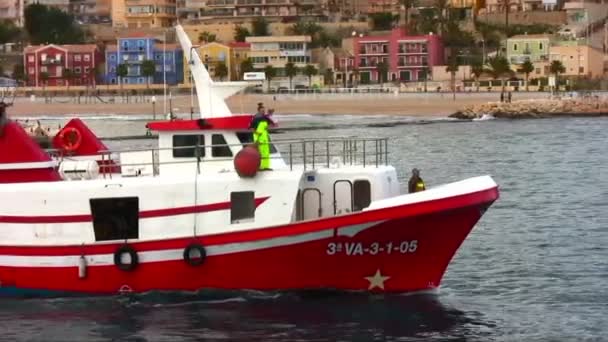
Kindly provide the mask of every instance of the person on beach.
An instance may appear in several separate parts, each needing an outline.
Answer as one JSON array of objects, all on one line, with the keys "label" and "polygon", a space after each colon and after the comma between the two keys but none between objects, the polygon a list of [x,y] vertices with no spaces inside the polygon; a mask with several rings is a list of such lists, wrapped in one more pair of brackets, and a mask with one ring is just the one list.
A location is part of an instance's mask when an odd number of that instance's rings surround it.
[{"label": "person on beach", "polygon": [[512,93],[509,91],[507,95],[507,102],[510,103],[511,103],[512,97]]},{"label": "person on beach", "polygon": [[500,102],[503,103],[504,101],[504,92],[501,92],[500,97]]},{"label": "person on beach", "polygon": [[420,176],[419,171],[416,167],[412,171],[412,175],[408,183],[408,187],[409,193],[412,193],[422,191],[426,189],[425,186],[424,182]]}]

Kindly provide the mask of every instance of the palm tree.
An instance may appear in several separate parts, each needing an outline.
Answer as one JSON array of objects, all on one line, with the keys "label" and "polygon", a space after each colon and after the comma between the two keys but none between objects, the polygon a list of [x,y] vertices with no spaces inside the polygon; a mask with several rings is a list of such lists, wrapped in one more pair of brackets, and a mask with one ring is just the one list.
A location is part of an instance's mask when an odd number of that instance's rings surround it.
[{"label": "palm tree", "polygon": [[254,71],[252,59],[248,58],[241,61],[240,66],[240,77],[242,80],[244,73],[245,73]]},{"label": "palm tree", "polygon": [[152,60],[143,60],[141,68],[142,74],[145,78],[146,76],[146,85],[149,90],[149,84],[150,78],[154,76],[156,70],[156,66],[154,61]]},{"label": "palm tree", "polygon": [[214,75],[220,79],[220,81],[223,81],[226,76],[228,76],[228,68],[225,62],[218,62],[215,68],[215,70]]},{"label": "palm tree", "polygon": [[204,31],[200,33],[198,39],[200,44],[201,43],[210,43],[215,41],[216,39],[216,35],[211,33],[207,31]]},{"label": "palm tree", "polygon": [[446,18],[446,14],[449,10],[450,6],[449,0],[435,0],[435,6],[437,10],[438,14],[437,19],[439,26],[439,31],[440,35],[443,35],[448,18]]},{"label": "palm tree", "polygon": [[448,64],[446,68],[446,72],[450,72],[451,76],[451,86],[453,94],[453,99],[455,102],[456,96],[456,89],[455,84],[456,86],[455,80],[456,72],[458,72],[459,66],[456,56],[451,56],[448,61]]},{"label": "palm tree", "polygon": [[525,75],[525,81],[526,91],[529,91],[528,84],[529,74],[534,71],[534,65],[528,60],[526,60],[521,66],[519,70],[519,72],[524,73]]},{"label": "palm tree", "polygon": [[501,78],[501,84],[503,93],[505,90],[505,83],[504,76],[510,75],[511,71],[509,63],[507,59],[503,56],[497,56],[488,60],[489,68],[484,71],[491,75],[494,80]]},{"label": "palm tree", "polygon": [[40,78],[42,82],[42,89],[44,94],[46,94],[45,92],[45,88],[49,78],[49,73],[47,72],[41,72],[40,74]]},{"label": "palm tree", "polygon": [[276,75],[276,69],[271,65],[266,65],[264,69],[265,76],[268,82],[268,90],[266,91],[270,92],[270,86],[272,78],[274,78]]},{"label": "palm tree", "polygon": [[116,71],[117,77],[119,81],[121,93],[122,93],[123,89],[124,78],[127,77],[128,73],[128,66],[125,64],[119,64],[117,67]]},{"label": "palm tree", "polygon": [[378,75],[378,83],[382,85],[386,80],[386,76],[388,72],[389,67],[387,63],[385,62],[379,62],[378,64],[377,62],[376,68]]},{"label": "palm tree", "polygon": [[312,65],[309,64],[304,68],[303,73],[308,77],[309,81],[309,88],[312,87],[312,76],[316,75],[318,74],[318,70]]},{"label": "palm tree", "polygon": [[334,73],[332,69],[328,68],[324,70],[324,82],[326,85],[330,85],[334,83]]},{"label": "palm tree", "polygon": [[559,75],[565,72],[566,71],[564,66],[562,62],[558,60],[555,60],[551,62],[549,69],[551,73],[555,75],[555,80],[556,88],[558,91],[559,87]]},{"label": "palm tree", "polygon": [[289,87],[290,91],[293,89],[292,84],[292,80],[294,76],[296,76],[299,70],[298,69],[293,62],[288,62],[285,66],[285,73],[286,75],[289,79]]},{"label": "palm tree", "polygon": [[476,87],[476,91],[479,92],[479,79],[484,72],[483,63],[482,65],[482,60],[478,58],[472,60],[471,65],[471,73],[473,74],[475,81]]},{"label": "palm tree", "polygon": [[73,79],[75,75],[71,69],[67,68],[63,70],[62,77],[66,82],[67,88],[68,94],[69,92],[71,79]]}]

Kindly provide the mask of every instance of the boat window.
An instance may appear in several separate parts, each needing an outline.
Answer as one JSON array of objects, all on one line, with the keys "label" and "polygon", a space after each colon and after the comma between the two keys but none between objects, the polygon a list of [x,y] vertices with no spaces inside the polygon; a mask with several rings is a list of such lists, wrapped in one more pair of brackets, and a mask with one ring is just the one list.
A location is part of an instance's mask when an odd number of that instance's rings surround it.
[{"label": "boat window", "polygon": [[[242,147],[249,145],[253,143],[253,134],[250,132],[237,132],[237,137],[242,145],[244,146]],[[273,154],[278,152],[274,144],[270,143],[270,153]]]},{"label": "boat window", "polygon": [[96,241],[120,240],[129,239],[138,239],[139,208],[138,197],[121,197],[119,198],[102,198],[90,199],[90,207],[93,220],[93,225]]},{"label": "boat window", "polygon": [[369,206],[371,202],[371,186],[369,180],[356,180],[353,184],[353,193],[354,199],[353,197],[354,206],[353,211],[360,211]]},{"label": "boat window", "polygon": [[213,134],[212,137],[212,156],[215,157],[232,157],[233,155],[231,150],[229,146],[221,146],[227,144],[226,140],[222,134]]},{"label": "boat window", "polygon": [[242,192],[231,192],[231,223],[237,223],[246,222],[254,219],[255,213],[255,200],[253,191],[244,191]]},{"label": "boat window", "polygon": [[196,157],[195,148],[197,142],[199,146],[198,151],[200,157],[205,157],[205,151],[204,146],[205,142],[204,135],[173,135],[173,158],[189,158]]}]

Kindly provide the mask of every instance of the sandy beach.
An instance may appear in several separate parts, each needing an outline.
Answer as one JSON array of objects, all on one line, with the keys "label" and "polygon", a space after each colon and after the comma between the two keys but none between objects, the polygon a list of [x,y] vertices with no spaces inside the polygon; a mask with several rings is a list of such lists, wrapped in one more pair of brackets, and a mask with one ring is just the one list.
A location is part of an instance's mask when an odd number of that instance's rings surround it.
[{"label": "sandy beach", "polygon": [[[263,102],[267,108],[274,108],[277,114],[340,114],[363,115],[396,115],[426,117],[446,117],[466,106],[496,101],[499,93],[467,93],[457,94],[454,102],[451,93],[408,93],[404,94],[348,94],[260,95],[254,94],[236,95],[226,100],[233,113],[254,113],[258,102]],[[99,101],[86,104],[82,98],[80,104],[76,103],[74,99],[62,98],[55,98],[49,103],[45,103],[44,99],[18,98],[9,110],[9,116],[22,117],[26,116],[114,114],[122,115],[143,114],[151,115],[153,111],[152,102],[124,103],[103,103]],[[179,95],[172,100],[172,106],[176,113],[189,113],[191,98],[186,95]],[[543,93],[518,93],[512,96],[516,99],[545,98],[547,95]],[[164,105],[162,96],[157,96],[157,101],[154,109],[157,115],[162,116]]]}]

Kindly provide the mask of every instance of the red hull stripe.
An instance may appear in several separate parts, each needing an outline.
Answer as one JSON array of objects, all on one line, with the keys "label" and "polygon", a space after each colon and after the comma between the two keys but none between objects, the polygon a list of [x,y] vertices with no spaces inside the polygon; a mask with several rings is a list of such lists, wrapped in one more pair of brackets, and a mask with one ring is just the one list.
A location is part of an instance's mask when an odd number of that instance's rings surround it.
[{"label": "red hull stripe", "polygon": [[[207,246],[221,245],[235,243],[249,242],[317,232],[324,230],[383,220],[400,219],[417,216],[423,216],[468,207],[489,205],[498,198],[498,187],[463,195],[423,202],[348,214],[340,216],[293,223],[279,226],[201,236],[201,242]],[[83,252],[87,254],[101,254],[114,253],[116,248],[124,242],[106,244],[97,244],[86,246],[77,245],[55,246],[0,246],[0,255],[26,255],[37,256],[79,255]],[[168,249],[183,249],[185,238],[175,238],[151,241],[133,241],[133,246],[138,252]]]},{"label": "red hull stripe", "polygon": [[[228,202],[219,202],[210,204],[182,207],[171,208],[142,211],[138,214],[141,219],[148,218],[162,217],[188,214],[209,212],[230,209],[232,203]],[[4,216],[0,215],[0,223],[36,224],[69,223],[75,223],[92,222],[92,216],[88,214],[83,215],[72,215],[50,216]],[[269,197],[255,198],[256,208],[268,199]]]}]

